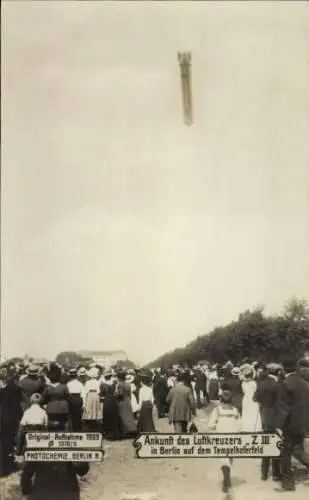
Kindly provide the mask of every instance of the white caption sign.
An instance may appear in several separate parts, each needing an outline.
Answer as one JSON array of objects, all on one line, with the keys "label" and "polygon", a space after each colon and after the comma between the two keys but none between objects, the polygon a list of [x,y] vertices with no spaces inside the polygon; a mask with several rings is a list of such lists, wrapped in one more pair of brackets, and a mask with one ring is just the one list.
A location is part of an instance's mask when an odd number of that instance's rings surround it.
[{"label": "white caption sign", "polygon": [[138,458],[160,458],[164,457],[177,458],[207,458],[232,457],[254,458],[261,457],[276,457],[280,455],[281,439],[277,434],[261,433],[252,434],[248,433],[222,434],[158,434],[142,434],[135,440],[136,454]]},{"label": "white caption sign", "polygon": [[78,433],[56,432],[28,432],[26,435],[26,446],[27,450],[40,448],[41,449],[101,449],[103,442],[102,434],[98,433]]},{"label": "white caption sign", "polygon": [[95,451],[89,450],[81,451],[65,450],[61,451],[57,450],[35,450],[31,451],[25,451],[25,461],[28,462],[102,462],[104,458],[103,451]]}]

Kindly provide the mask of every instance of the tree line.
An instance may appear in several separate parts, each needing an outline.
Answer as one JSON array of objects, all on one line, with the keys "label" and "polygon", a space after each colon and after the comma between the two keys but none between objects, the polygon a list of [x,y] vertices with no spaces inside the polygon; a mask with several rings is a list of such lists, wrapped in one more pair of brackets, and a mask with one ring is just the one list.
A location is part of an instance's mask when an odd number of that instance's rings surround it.
[{"label": "tree line", "polygon": [[273,316],[264,314],[264,306],[259,306],[252,310],[248,310],[240,314],[237,321],[233,321],[225,326],[217,327],[207,334],[201,335],[184,347],[169,352],[151,362],[147,367],[157,367],[168,368],[175,364],[191,366],[203,360],[208,362],[221,364],[229,360],[236,364],[245,361],[251,361],[256,360],[260,362],[280,361],[280,357],[284,354],[293,354],[298,357],[303,356],[305,349],[309,350],[309,308],[306,301],[292,298],[286,304],[282,313]]}]

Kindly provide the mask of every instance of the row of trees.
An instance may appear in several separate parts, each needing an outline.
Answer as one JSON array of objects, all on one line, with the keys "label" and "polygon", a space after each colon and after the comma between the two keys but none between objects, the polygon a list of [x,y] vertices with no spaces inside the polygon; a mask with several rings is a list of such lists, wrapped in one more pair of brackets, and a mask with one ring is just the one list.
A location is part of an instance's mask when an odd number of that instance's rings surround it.
[{"label": "row of trees", "polygon": [[246,311],[239,315],[238,319],[225,326],[215,328],[208,334],[200,336],[184,347],[176,349],[158,358],[148,365],[149,367],[160,366],[165,369],[175,364],[186,364],[190,366],[202,360],[206,360],[212,363],[223,363],[230,359],[233,363],[240,363],[245,359],[266,362],[279,360],[281,355],[287,353],[301,356],[309,344],[309,308],[306,301],[292,298],[286,305],[282,313],[274,316],[268,316],[264,314],[264,308],[260,306],[251,311]]}]

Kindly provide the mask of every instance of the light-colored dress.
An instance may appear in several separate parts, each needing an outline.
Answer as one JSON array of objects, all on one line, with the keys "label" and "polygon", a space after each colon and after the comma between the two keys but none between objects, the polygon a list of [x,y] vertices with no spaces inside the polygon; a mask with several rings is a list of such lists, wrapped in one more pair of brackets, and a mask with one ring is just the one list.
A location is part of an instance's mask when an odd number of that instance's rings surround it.
[{"label": "light-colored dress", "polygon": [[232,434],[240,432],[241,428],[240,420],[240,416],[238,411],[233,405],[229,404],[224,404],[220,403],[217,407],[215,407],[210,415],[209,419],[207,424],[209,428],[217,433],[232,433]]},{"label": "light-colored dress", "polygon": [[84,406],[83,415],[83,420],[88,421],[100,421],[102,418],[102,409],[100,399],[100,385],[98,379],[89,379],[85,384],[83,394],[83,408]]},{"label": "light-colored dress", "polygon": [[137,413],[139,411],[139,407],[135,394],[136,388],[135,384],[131,383],[130,385],[131,389],[131,405],[133,414]]},{"label": "light-colored dress", "polygon": [[[240,419],[240,415],[237,409],[233,405],[229,404],[224,404],[220,403],[217,407],[215,407],[210,415],[208,422],[208,426],[211,431],[218,433],[229,433],[234,434],[240,432],[241,428]],[[232,464],[232,460],[228,457],[221,457],[219,460],[222,465],[226,465],[230,467]]]},{"label": "light-colored dress", "polygon": [[242,409],[241,428],[243,432],[261,432],[262,429],[261,422],[259,407],[258,403],[253,400],[253,397],[256,391],[257,385],[255,381],[251,379],[245,380],[242,381],[242,388],[244,396],[242,403]]},{"label": "light-colored dress", "polygon": [[171,389],[176,386],[176,380],[174,376],[170,376],[167,380],[167,386],[170,390]]}]

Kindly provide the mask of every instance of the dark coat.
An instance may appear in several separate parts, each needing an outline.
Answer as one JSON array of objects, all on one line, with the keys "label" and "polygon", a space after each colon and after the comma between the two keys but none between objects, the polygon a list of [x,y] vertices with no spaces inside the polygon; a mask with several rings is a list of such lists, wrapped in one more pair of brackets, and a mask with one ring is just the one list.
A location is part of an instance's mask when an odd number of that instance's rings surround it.
[{"label": "dark coat", "polygon": [[191,419],[191,414],[195,415],[196,411],[194,397],[191,389],[185,385],[181,383],[177,383],[176,386],[171,389],[167,397],[167,403],[170,404],[169,411],[169,422],[182,422],[180,421],[189,422]]},{"label": "dark coat", "polygon": [[116,384],[109,384],[103,383],[101,386],[101,396],[104,400],[103,407],[103,430],[105,438],[115,440],[120,439],[122,434],[122,424],[120,416],[119,406],[114,393]]},{"label": "dark coat", "polygon": [[[303,380],[305,380],[308,384],[309,386],[309,366],[308,368],[307,366],[302,369],[301,369],[299,373]],[[306,434],[309,434],[309,401],[308,403],[308,416],[306,430]]]},{"label": "dark coat", "polygon": [[64,374],[63,372],[60,377],[60,381],[63,385],[64,384],[68,383],[71,379],[69,373],[64,372]]},{"label": "dark coat", "polygon": [[306,367],[302,368],[299,372],[299,374],[303,379],[304,380],[308,383],[309,383],[309,367]]},{"label": "dark coat", "polygon": [[22,410],[25,411],[30,405],[30,399],[33,394],[38,393],[42,393],[44,389],[45,385],[44,380],[40,377],[36,377],[26,376],[20,380],[18,384],[22,394],[22,403],[21,401]]},{"label": "dark coat", "polygon": [[257,385],[257,389],[254,396],[254,400],[259,403],[260,407],[260,411],[262,427],[263,431],[271,431],[275,430],[275,423],[276,405],[278,394],[279,386],[279,382],[272,377],[267,375],[264,379],[260,380]]},{"label": "dark coat", "polygon": [[203,391],[203,393],[206,389],[206,385],[207,379],[205,373],[200,370],[197,370],[194,377],[196,383],[195,390],[198,391]]},{"label": "dark coat", "polygon": [[21,392],[19,388],[13,381],[9,381],[5,387],[0,389],[0,433],[4,433],[8,432],[8,429],[12,429],[13,433],[18,426],[18,423],[22,415],[21,406]]},{"label": "dark coat", "polygon": [[46,406],[46,411],[48,415],[55,415],[64,414],[64,415],[69,413],[69,391],[67,385],[59,383],[58,385],[47,385],[43,392],[43,399],[42,404]]},{"label": "dark coat", "polygon": [[243,393],[241,380],[237,377],[230,375],[230,376],[222,381],[221,388],[223,390],[228,390],[230,391],[232,395],[232,399],[231,403],[241,414],[242,410],[242,407]]},{"label": "dark coat", "polygon": [[159,376],[155,381],[153,385],[153,392],[155,400],[159,399],[163,399],[165,401],[167,395],[169,391],[168,389],[166,377],[164,376]]},{"label": "dark coat", "polygon": [[283,382],[279,385],[275,418],[275,427],[283,430],[283,433],[294,435],[304,435],[308,426],[309,390],[309,385],[298,373],[292,373],[287,375]]}]

